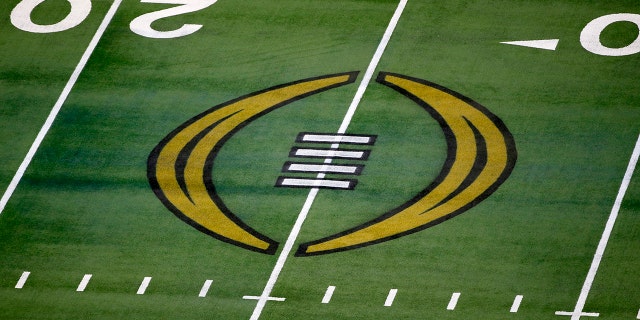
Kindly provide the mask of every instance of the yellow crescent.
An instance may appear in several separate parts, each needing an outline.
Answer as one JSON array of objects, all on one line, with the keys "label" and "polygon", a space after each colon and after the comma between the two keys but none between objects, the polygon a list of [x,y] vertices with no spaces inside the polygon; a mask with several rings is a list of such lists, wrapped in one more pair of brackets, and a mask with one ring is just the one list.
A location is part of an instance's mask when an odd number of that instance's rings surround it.
[{"label": "yellow crescent", "polygon": [[415,232],[442,222],[471,208],[494,192],[507,178],[514,168],[517,154],[513,137],[501,120],[479,104],[457,93],[436,84],[402,75],[387,73],[380,73],[376,81],[396,90],[425,108],[440,124],[444,131],[448,146],[448,156],[441,172],[434,182],[412,199],[395,209],[369,222],[343,232],[315,241],[302,244],[295,255],[299,256],[317,255],[357,248],[397,238]]},{"label": "yellow crescent", "polygon": [[198,230],[221,240],[252,250],[273,255],[278,247],[277,242],[259,233],[242,222],[226,207],[215,191],[211,176],[215,156],[224,143],[236,132],[255,119],[275,109],[304,97],[354,82],[358,72],[350,72],[306,79],[274,87],[251,94],[214,107],[184,123],[162,140],[149,156],[147,174],[152,189],[165,206],[177,216]]}]

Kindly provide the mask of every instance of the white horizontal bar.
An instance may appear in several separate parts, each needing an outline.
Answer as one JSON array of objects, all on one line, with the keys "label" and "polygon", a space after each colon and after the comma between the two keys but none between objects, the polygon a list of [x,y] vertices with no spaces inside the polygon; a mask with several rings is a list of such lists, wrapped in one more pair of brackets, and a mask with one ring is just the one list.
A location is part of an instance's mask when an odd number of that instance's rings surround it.
[{"label": "white horizontal bar", "polygon": [[358,151],[336,150],[314,149],[299,148],[295,150],[293,156],[304,157],[309,157],[332,158],[340,158],[359,159],[363,159],[368,154],[364,151]]},{"label": "white horizontal bar", "polygon": [[577,313],[574,311],[569,312],[563,311],[557,311],[556,310],[555,315],[563,316],[582,317],[599,317],[599,313],[589,313],[581,312]]},{"label": "white horizontal bar", "polygon": [[278,186],[295,187],[301,187],[324,188],[349,189],[353,189],[353,181],[349,180],[344,181],[342,180],[336,180],[314,179],[292,178],[284,178],[278,181]]},{"label": "white horizontal bar", "polygon": [[356,136],[333,134],[304,134],[299,140],[299,142],[304,142],[327,143],[339,143],[362,144],[371,144],[373,140],[373,136]]},{"label": "white horizontal bar", "polygon": [[290,163],[286,169],[287,171],[304,172],[320,172],[331,173],[352,174],[356,174],[359,168],[358,166],[348,165],[338,165],[316,164],[294,163]]},{"label": "white horizontal bar", "polygon": [[[283,302],[287,299],[285,298],[273,297],[269,297],[265,299],[269,301],[276,301]],[[258,296],[243,296],[243,299],[248,300],[259,300],[263,298],[259,296]]]}]

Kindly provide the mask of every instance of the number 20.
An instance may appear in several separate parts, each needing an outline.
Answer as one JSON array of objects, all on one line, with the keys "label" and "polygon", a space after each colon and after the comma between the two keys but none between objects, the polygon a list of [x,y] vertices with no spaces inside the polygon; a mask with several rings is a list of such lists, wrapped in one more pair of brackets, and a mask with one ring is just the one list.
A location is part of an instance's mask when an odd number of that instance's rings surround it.
[{"label": "number 20", "polygon": [[[142,36],[152,38],[175,38],[189,35],[199,30],[203,26],[196,24],[185,24],[176,30],[168,31],[159,31],[152,28],[151,25],[154,21],[164,18],[197,11],[208,7],[218,1],[216,0],[141,0],[142,3],[172,4],[180,5],[175,7],[152,12],[144,14],[132,20],[130,24],[130,29],[135,33]],[[85,20],[89,14],[92,6],[90,0],[67,0],[71,6],[69,14],[63,19],[55,24],[45,25],[36,24],[31,19],[31,14],[34,9],[46,0],[22,0],[12,11],[10,17],[12,24],[19,29],[29,32],[36,33],[50,33],[64,31],[75,27]]]}]

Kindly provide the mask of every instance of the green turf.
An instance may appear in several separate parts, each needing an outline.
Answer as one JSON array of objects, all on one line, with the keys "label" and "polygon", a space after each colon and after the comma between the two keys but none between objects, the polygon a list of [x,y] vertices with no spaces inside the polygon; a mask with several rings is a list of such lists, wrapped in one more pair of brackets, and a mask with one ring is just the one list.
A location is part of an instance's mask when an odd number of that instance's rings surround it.
[{"label": "green turf", "polygon": [[[220,1],[205,10],[159,21],[154,28],[169,30],[188,22],[205,25],[193,35],[175,39],[148,39],[130,32],[128,23],[138,15],[170,6],[124,1],[0,219],[0,319],[202,319],[249,319],[256,302],[241,297],[260,294],[277,259],[215,240],[177,219],[154,195],[147,182],[146,161],[152,149],[173,129],[208,108],[256,91],[297,80],[339,72],[358,71],[363,74],[398,2],[394,1]],[[289,258],[271,296],[287,298],[285,302],[269,302],[260,319],[558,319],[554,312],[573,310],[639,132],[638,55],[605,58],[586,51],[579,45],[579,33],[590,20],[606,14],[637,11],[636,2],[532,1],[449,1],[442,4],[410,0],[378,68],[435,82],[479,102],[503,120],[515,138],[519,158],[511,177],[489,198],[461,216],[415,234],[366,248],[320,256]],[[379,136],[355,191],[321,190],[295,246],[365,223],[406,201],[436,178],[446,157],[446,144],[439,124],[419,106],[389,88],[372,82],[347,132]],[[217,156],[213,176],[219,195],[238,218],[283,245],[309,190],[273,187],[299,131],[336,132],[359,82],[293,102],[254,121],[231,138]],[[111,2],[94,0],[91,14],[79,27],[55,34],[33,34],[15,29],[7,18],[18,0],[0,3],[0,167],[0,189],[4,191]],[[640,284],[637,276],[639,188],[637,177],[632,182],[585,311],[601,313],[602,319],[634,319],[640,307]],[[624,46],[637,37],[637,26],[618,22],[602,32],[603,45]],[[45,24],[68,10],[67,2],[50,0],[33,12],[33,20]],[[550,51],[502,45],[500,41],[560,38],[558,50]],[[84,274],[94,274],[85,292],[74,292]],[[445,310],[453,292],[462,293],[456,311]],[[508,313],[516,294],[525,296],[518,314]],[[199,298],[197,294],[206,279],[214,280],[207,298]],[[23,290],[13,288],[24,270],[32,273]],[[145,276],[154,277],[145,295],[135,293]],[[319,303],[329,285],[337,286],[330,304]],[[399,289],[393,307],[382,306],[390,289]]]}]

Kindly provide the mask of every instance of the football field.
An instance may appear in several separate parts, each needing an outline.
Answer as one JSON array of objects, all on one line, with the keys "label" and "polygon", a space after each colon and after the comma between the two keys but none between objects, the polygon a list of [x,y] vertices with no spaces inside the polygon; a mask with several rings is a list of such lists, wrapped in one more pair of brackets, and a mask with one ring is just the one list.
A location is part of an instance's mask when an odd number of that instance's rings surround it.
[{"label": "football field", "polygon": [[640,7],[637,1],[214,0],[3,0],[0,7],[0,319],[480,319],[484,320],[527,319],[640,319],[640,145]]}]

